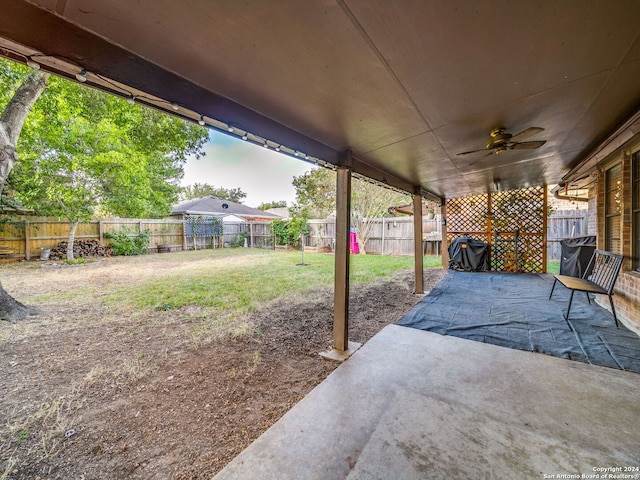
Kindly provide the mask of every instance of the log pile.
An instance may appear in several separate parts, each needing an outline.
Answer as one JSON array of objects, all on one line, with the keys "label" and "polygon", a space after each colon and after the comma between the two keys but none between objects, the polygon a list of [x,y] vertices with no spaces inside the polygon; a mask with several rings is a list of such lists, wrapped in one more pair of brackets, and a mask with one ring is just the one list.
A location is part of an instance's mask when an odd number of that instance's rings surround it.
[{"label": "log pile", "polygon": [[[74,243],[73,250],[75,258],[86,257],[106,257],[112,255],[112,247],[102,245],[96,240],[76,240]],[[55,247],[51,249],[50,258],[52,260],[59,260],[66,259],[67,255],[67,248],[68,242],[61,242]]]}]

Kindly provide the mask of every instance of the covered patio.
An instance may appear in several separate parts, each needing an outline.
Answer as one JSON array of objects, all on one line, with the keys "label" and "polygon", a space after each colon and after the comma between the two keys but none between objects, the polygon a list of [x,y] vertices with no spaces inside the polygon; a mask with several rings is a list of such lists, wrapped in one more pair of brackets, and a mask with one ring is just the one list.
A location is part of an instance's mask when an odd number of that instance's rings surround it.
[{"label": "covered patio", "polygon": [[[559,292],[549,301],[552,275],[501,273],[476,273],[449,271],[443,280],[403,318],[382,330],[214,478],[218,480],[263,478],[294,479],[342,478],[365,480],[381,479],[471,478],[640,478],[640,430],[635,426],[640,415],[640,337],[623,326],[617,329],[610,312],[578,295],[568,323],[563,317],[569,292]],[[629,476],[609,477],[604,474]]]},{"label": "covered patio", "polygon": [[[637,478],[640,454],[640,430],[636,427],[640,414],[640,376],[636,374],[394,325],[389,325],[366,344],[216,476],[215,480],[292,479],[404,479],[512,478],[523,479],[563,478]],[[603,477],[606,468],[611,473],[629,475],[625,477]]]},{"label": "covered patio", "polygon": [[[492,0],[469,3],[444,0],[393,4],[385,1],[333,0],[302,3],[292,0],[228,3],[197,0],[185,5],[167,0],[144,0],[132,3],[126,0],[5,0],[0,21],[0,55],[108,91],[131,102],[144,104],[292,157],[337,170],[334,346],[339,352],[348,349],[349,243],[351,178],[358,177],[414,196],[415,293],[423,293],[422,232],[422,199],[438,204],[445,224],[451,199],[480,195],[499,198],[505,192],[559,185],[570,187],[577,165],[597,163],[638,132],[640,53],[640,4],[634,0],[611,2],[566,1],[535,4],[524,0],[505,4]],[[485,216],[471,223],[486,225],[489,237],[500,232],[507,242],[518,227],[491,224],[495,213],[488,208]],[[442,249],[446,256],[447,225],[442,226]],[[544,232],[545,204],[536,212]]]},{"label": "covered patio", "polygon": [[[392,2],[376,0],[272,1],[227,2],[148,0],[5,0],[0,18],[0,55],[168,112],[266,148],[337,171],[334,348],[343,353],[349,346],[349,244],[351,178],[358,177],[413,195],[416,294],[423,292],[422,198],[439,204],[445,223],[449,199],[551,185],[568,186],[575,178],[566,176],[587,158],[594,165],[611,153],[628,149],[625,143],[640,131],[638,115],[640,104],[640,3],[635,0],[541,2],[480,0],[475,2],[435,1]],[[637,468],[640,455],[640,376],[628,372],[392,325],[373,338],[216,477],[220,479],[265,478],[556,478],[560,475],[638,474],[609,469]],[[445,256],[447,228],[443,225],[442,244]],[[490,225],[491,213],[478,220]],[[546,203],[537,212],[544,219]],[[596,219],[604,225],[604,211]]]}]

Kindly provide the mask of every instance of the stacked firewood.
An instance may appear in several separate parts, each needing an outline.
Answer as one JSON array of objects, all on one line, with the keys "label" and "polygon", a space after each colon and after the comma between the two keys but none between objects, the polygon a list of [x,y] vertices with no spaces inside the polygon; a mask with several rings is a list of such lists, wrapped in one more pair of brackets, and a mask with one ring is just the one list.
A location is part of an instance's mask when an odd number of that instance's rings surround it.
[{"label": "stacked firewood", "polygon": [[[75,240],[73,246],[74,258],[87,257],[98,257],[96,256],[106,257],[112,255],[112,247],[102,245],[96,240]],[[52,248],[49,257],[52,260],[59,260],[67,258],[67,249],[68,243],[63,241],[59,243],[56,247]]]}]

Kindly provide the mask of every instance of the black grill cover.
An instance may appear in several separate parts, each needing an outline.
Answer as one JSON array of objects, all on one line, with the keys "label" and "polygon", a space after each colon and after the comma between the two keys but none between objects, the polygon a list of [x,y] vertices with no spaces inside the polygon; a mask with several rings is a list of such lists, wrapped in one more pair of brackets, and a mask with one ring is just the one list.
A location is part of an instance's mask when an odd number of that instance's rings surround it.
[{"label": "black grill cover", "polygon": [[450,269],[462,271],[484,271],[488,270],[488,247],[487,243],[481,241],[470,237],[463,236],[453,240],[450,245],[448,250],[450,259],[449,264]]},{"label": "black grill cover", "polygon": [[561,253],[560,274],[576,277],[582,277],[592,255],[596,247],[596,236],[583,236],[579,237],[567,238],[560,241],[561,247]]}]

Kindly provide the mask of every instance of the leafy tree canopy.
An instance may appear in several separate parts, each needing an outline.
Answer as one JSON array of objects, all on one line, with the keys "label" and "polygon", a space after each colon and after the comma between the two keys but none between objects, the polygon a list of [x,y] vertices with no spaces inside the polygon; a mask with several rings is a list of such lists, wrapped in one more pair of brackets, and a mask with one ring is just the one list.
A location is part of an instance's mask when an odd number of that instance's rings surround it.
[{"label": "leafy tree canopy", "polygon": [[[296,191],[295,211],[306,211],[309,218],[325,218],[335,212],[335,199],[336,179],[335,172],[325,168],[316,168],[298,177],[294,177],[292,183]],[[411,203],[411,197],[407,194],[403,194],[354,178],[352,182],[352,216],[359,217],[378,218],[389,215],[387,207]]]},{"label": "leafy tree canopy", "polygon": [[[351,224],[356,230],[361,250],[372,233],[373,223],[369,220],[389,216],[388,207],[410,203],[411,197],[380,186],[357,179],[353,179],[352,188],[351,207],[352,211]],[[310,218],[325,218],[335,211],[335,193],[336,183],[335,172],[324,168],[318,168],[294,178],[292,183],[295,188],[297,204],[292,209],[295,215],[306,216]]]},{"label": "leafy tree canopy", "polygon": [[[97,214],[137,217],[159,217],[167,215],[178,198],[184,163],[189,155],[200,156],[209,133],[204,128],[139,105],[130,105],[122,99],[65,79],[51,76],[45,89],[31,108],[22,127],[17,145],[17,159],[8,177],[8,191],[23,205],[34,209],[40,214],[65,218],[71,223],[66,257],[72,261],[75,230],[78,222],[88,220]],[[6,106],[17,104],[11,99],[34,77],[24,67],[2,60],[0,64],[0,78],[9,87],[1,90],[0,107],[5,113],[14,109]],[[37,97],[31,93],[32,102]]]},{"label": "leafy tree canopy", "polygon": [[[18,159],[9,177],[10,190],[25,206],[33,208],[42,214],[66,218],[73,222],[90,219],[98,211],[104,215],[143,217],[159,217],[170,213],[171,205],[177,200],[183,165],[189,155],[203,155],[202,147],[208,138],[207,129],[142,106],[129,104],[121,99],[61,78],[51,77],[45,90],[27,118],[18,141]],[[0,92],[0,109],[4,108],[16,89],[26,78],[28,70],[11,62],[0,60],[0,79],[5,87]]]},{"label": "leafy tree canopy", "polygon": [[335,174],[333,171],[323,168],[317,168],[293,178],[292,183],[296,191],[296,204],[293,209],[301,215],[306,215],[310,218],[325,218],[332,214],[335,210],[335,191],[336,187]]},{"label": "leafy tree canopy", "polygon": [[180,195],[181,200],[190,200],[210,196],[226,200],[237,203],[242,203],[247,195],[240,187],[228,189],[223,187],[215,187],[206,183],[195,183],[193,184],[182,188]]},{"label": "leafy tree canopy", "polygon": [[270,209],[279,208],[287,208],[287,202],[283,200],[279,201],[277,201],[265,202],[261,203],[257,208],[257,209],[265,211]]}]

